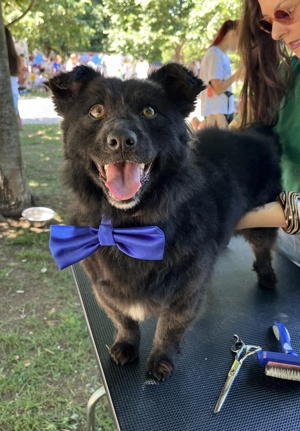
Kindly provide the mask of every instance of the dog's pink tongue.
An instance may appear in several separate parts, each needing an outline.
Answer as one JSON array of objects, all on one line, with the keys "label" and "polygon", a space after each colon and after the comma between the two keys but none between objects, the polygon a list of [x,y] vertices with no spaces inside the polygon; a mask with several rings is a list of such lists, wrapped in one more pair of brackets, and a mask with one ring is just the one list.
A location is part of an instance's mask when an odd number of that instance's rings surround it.
[{"label": "dog's pink tongue", "polygon": [[107,178],[106,185],[114,197],[119,200],[126,200],[130,199],[134,196],[141,186],[140,179],[140,165],[135,163],[127,162],[122,163],[110,164],[106,166],[106,176]]}]

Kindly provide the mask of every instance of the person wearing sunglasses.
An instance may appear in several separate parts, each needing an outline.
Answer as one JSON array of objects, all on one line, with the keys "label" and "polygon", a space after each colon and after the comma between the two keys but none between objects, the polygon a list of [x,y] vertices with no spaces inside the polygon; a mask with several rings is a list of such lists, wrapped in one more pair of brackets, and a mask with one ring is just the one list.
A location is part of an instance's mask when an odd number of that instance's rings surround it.
[{"label": "person wearing sunglasses", "polygon": [[244,67],[244,81],[241,93],[240,111],[238,123],[240,127],[246,127],[253,123],[262,123],[273,128],[279,138],[282,148],[282,177],[283,191],[278,197],[277,201],[268,204],[245,215],[239,223],[238,228],[265,227],[281,227],[277,244],[278,251],[300,266],[300,0],[244,0],[243,15],[240,22],[239,48]]}]

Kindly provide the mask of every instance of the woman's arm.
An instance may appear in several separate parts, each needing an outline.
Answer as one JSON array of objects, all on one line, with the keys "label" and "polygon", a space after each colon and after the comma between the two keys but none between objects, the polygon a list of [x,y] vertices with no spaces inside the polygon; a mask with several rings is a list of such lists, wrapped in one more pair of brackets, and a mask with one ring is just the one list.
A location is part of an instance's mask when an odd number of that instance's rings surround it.
[{"label": "woman's arm", "polygon": [[267,204],[262,207],[257,208],[245,214],[240,220],[237,226],[237,230],[249,228],[262,227],[279,227],[283,228],[286,227],[286,223],[283,208],[280,202],[276,201]]},{"label": "woman's arm", "polygon": [[237,81],[239,79],[242,72],[242,67],[240,67],[236,72],[227,79],[225,80],[215,79],[211,79],[210,84],[217,95],[221,95],[223,93],[231,86],[233,82]]},{"label": "woman's arm", "polygon": [[238,230],[249,228],[262,227],[280,227],[284,229],[284,231],[290,234],[300,234],[300,193],[287,191],[280,193],[275,202],[272,202],[249,212],[242,217],[237,226]]},{"label": "woman's arm", "polygon": [[204,120],[199,123],[197,129],[203,129],[209,127],[217,127],[221,129],[226,129],[228,128],[228,124],[226,118],[224,114],[209,114]]}]

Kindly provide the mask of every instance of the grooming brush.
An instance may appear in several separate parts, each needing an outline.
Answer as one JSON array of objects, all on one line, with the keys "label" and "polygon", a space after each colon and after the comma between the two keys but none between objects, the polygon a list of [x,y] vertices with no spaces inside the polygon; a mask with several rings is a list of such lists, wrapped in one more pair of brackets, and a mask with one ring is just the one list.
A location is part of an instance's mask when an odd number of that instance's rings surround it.
[{"label": "grooming brush", "polygon": [[282,353],[265,351],[262,350],[257,352],[258,362],[260,365],[265,366],[265,375],[273,377],[287,380],[300,381],[300,356],[298,356],[291,346],[290,341],[290,334],[284,325],[280,321],[275,321],[273,327],[273,331],[280,344]]}]

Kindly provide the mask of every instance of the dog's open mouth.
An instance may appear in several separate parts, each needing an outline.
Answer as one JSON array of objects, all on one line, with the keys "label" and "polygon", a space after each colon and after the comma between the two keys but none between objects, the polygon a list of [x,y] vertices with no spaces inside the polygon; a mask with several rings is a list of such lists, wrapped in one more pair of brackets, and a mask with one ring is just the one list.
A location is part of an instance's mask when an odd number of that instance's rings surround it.
[{"label": "dog's open mouth", "polygon": [[133,199],[140,188],[149,178],[150,170],[153,162],[146,164],[142,163],[140,164],[128,161],[120,162],[103,165],[96,163],[99,174],[99,178],[104,182],[110,193],[115,199],[123,201]]}]

